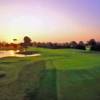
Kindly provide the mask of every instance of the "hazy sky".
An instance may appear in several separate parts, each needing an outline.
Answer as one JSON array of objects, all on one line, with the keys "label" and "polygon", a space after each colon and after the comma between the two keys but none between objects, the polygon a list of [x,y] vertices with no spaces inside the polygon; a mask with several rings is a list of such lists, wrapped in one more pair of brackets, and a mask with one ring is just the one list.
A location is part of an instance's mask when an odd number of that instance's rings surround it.
[{"label": "hazy sky", "polygon": [[85,41],[91,38],[96,38],[94,39],[100,40],[100,0],[0,0],[0,41],[4,40],[5,41],[12,41],[13,38],[17,38],[20,42],[24,36],[27,35],[31,37],[35,41],[45,41],[62,42],[74,40],[78,41],[81,40]]}]

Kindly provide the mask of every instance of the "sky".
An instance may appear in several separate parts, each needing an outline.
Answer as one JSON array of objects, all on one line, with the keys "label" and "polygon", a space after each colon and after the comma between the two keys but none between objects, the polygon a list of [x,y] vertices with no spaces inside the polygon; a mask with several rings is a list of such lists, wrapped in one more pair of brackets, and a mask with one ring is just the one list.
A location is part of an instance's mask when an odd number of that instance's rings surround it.
[{"label": "sky", "polygon": [[100,39],[100,0],[0,0],[0,41],[3,41],[12,42],[12,40],[16,38],[19,42],[22,41],[22,40],[24,36],[28,36],[32,38],[33,41],[47,42],[51,41],[52,42],[62,42],[71,41],[73,40],[78,41],[83,40],[81,41],[86,41],[92,38],[96,39],[98,42]]}]

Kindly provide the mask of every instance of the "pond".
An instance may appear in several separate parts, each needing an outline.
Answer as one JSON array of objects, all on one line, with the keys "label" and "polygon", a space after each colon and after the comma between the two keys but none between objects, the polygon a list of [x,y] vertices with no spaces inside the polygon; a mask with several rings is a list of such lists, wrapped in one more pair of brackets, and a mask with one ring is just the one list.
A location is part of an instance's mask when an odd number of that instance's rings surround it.
[{"label": "pond", "polygon": [[2,50],[4,51],[0,51],[0,58],[7,57],[11,56],[10,57],[16,56],[14,57],[23,57],[36,56],[40,56],[40,54],[36,54],[28,55],[20,54],[16,54],[17,51],[11,50],[6,51]]}]

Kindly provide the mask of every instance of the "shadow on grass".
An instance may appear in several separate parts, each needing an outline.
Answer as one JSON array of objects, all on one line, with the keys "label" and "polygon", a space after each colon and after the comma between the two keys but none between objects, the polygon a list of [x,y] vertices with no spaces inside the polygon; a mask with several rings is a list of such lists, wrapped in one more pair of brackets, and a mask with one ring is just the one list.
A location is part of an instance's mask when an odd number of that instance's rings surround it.
[{"label": "shadow on grass", "polygon": [[45,61],[36,61],[38,62],[27,64],[26,64],[18,75],[18,76],[15,81],[14,81],[11,83],[4,86],[0,87],[0,100],[100,100],[100,67],[88,69],[82,70],[84,69],[74,70],[76,69],[70,70],[61,70],[53,69],[55,67],[52,63],[52,69],[51,69],[47,69],[46,66]]},{"label": "shadow on grass", "polygon": [[25,100],[57,100],[57,91],[56,87],[57,89],[56,84],[56,69],[48,70],[46,70],[46,69],[42,71],[41,74],[41,75],[38,87],[36,88],[34,88],[36,89],[32,91],[32,88],[31,91],[29,91],[31,90],[27,91],[26,98]]},{"label": "shadow on grass", "polygon": [[100,72],[99,68],[95,69],[85,70],[79,69],[81,70],[63,70],[51,69],[47,70],[46,67],[43,71],[42,69],[41,76],[39,82],[38,87],[33,90],[32,89],[27,91],[26,97],[25,100],[100,100],[100,85],[99,85],[100,83],[99,78],[100,80],[99,75],[100,77]]},{"label": "shadow on grass", "polygon": [[[34,62],[30,62],[28,65],[26,61],[25,65],[23,65],[23,68],[20,70],[19,71],[15,80],[12,82],[9,81],[9,84],[4,85],[0,87],[0,100],[23,100],[23,97],[26,96],[27,92],[30,91],[34,91],[32,92],[36,91],[39,86],[40,83],[38,82],[41,80],[42,72],[44,71],[45,67],[45,62],[43,61],[38,61]],[[19,65],[18,68],[21,67],[22,67],[22,65]]]},{"label": "shadow on grass", "polygon": [[58,70],[57,75],[59,81],[57,82],[58,86],[58,96],[59,100],[100,100],[100,76],[99,78],[100,74],[100,68],[92,68],[94,69],[90,69],[82,70],[84,69],[74,70]]}]

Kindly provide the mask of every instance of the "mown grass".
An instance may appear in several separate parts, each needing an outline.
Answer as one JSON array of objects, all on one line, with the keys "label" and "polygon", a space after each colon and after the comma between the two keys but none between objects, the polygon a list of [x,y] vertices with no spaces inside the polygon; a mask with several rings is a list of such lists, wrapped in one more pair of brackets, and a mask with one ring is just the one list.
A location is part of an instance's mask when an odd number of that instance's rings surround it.
[{"label": "mown grass", "polygon": [[[7,70],[9,73],[7,73],[8,74],[10,73],[10,74],[12,74],[12,77],[10,77],[11,78],[11,80],[8,80],[8,78],[5,78],[5,80],[4,83],[0,84],[1,86],[0,86],[0,100],[23,100],[23,99],[26,94],[28,90],[28,88],[30,90],[32,88],[35,89],[38,86],[39,83],[38,82],[40,79],[41,78],[41,74],[42,74],[43,69],[45,68],[45,66],[43,61],[39,61],[39,62],[36,61],[36,62],[33,61],[33,62],[31,62],[30,63],[25,61],[23,62],[24,63],[24,66],[22,66],[20,63],[19,66],[16,66],[17,68],[16,68],[17,70],[15,71],[15,68],[14,68],[15,66],[13,65],[13,68],[12,69],[14,72],[12,72],[11,71],[9,72],[9,70],[11,70],[11,69]],[[14,72],[16,72],[16,76]],[[15,76],[16,78],[13,78]],[[6,84],[5,82],[7,80]],[[10,67],[9,65],[8,67]],[[18,68],[21,67],[21,68]],[[18,70],[18,69],[20,69]],[[18,59],[18,58],[17,58]],[[35,60],[36,60],[36,59]],[[22,63],[22,62],[21,63]],[[1,80],[0,81],[1,81]]]},{"label": "mown grass", "polygon": [[29,57],[25,58],[9,57],[0,59],[0,70],[1,70],[5,71],[7,75],[4,79],[0,79],[0,100],[100,100],[100,53],[96,52],[90,52],[78,50],[66,49],[57,49],[53,50],[53,49],[33,48],[29,48],[29,50],[38,52],[42,55],[39,57]]}]

